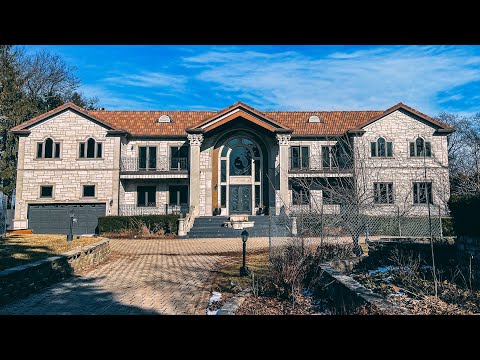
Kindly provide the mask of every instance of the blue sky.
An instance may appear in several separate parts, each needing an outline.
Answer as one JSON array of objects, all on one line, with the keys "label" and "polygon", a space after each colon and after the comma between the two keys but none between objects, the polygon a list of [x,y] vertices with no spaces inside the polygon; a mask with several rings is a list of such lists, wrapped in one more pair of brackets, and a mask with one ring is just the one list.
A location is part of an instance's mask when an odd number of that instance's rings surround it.
[{"label": "blue sky", "polygon": [[480,46],[219,46],[102,46],[63,46],[25,46],[28,52],[43,48],[59,54],[77,69],[76,74],[82,81],[81,91],[88,96],[99,96],[99,105],[109,110],[219,110],[237,101],[242,101],[261,110],[383,110],[401,101],[432,116],[444,111],[467,115],[480,112]]}]

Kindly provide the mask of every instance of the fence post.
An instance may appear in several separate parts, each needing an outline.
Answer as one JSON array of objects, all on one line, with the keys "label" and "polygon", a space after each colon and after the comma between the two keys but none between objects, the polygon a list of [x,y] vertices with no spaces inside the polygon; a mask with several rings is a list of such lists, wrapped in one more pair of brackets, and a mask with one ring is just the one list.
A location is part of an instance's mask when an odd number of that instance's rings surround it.
[{"label": "fence post", "polygon": [[269,265],[271,261],[272,244],[271,243],[271,229],[272,217],[271,212],[270,210],[268,215],[269,217],[269,232],[268,230],[269,236]]},{"label": "fence post", "polygon": [[443,239],[443,230],[442,221],[440,205],[438,207],[439,218],[440,234],[440,238]]},{"label": "fence post", "polygon": [[402,235],[401,230],[400,213],[399,207],[397,204],[397,216],[398,228],[399,236],[401,237]]}]

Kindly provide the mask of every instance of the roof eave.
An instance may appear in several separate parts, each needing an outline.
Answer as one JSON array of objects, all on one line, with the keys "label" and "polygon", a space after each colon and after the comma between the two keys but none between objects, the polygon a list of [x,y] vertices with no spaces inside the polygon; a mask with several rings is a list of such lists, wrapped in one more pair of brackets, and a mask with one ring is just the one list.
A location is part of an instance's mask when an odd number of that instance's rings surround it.
[{"label": "roof eave", "polygon": [[366,131],[362,129],[349,129],[351,130],[347,130],[346,133],[347,135],[356,136],[362,136]]},{"label": "roof eave", "polygon": [[456,131],[454,128],[440,128],[436,130],[434,134],[439,135],[443,135],[447,134],[447,135],[452,133]]},{"label": "roof eave", "polygon": [[10,130],[11,133],[17,136],[29,136],[31,132],[30,130],[26,129],[22,129],[18,130]]}]

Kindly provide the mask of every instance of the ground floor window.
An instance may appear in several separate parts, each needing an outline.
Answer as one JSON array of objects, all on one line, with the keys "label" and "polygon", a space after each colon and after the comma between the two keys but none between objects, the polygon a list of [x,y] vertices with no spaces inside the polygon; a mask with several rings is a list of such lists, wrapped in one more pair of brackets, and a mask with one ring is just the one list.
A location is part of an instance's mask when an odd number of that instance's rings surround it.
[{"label": "ground floor window", "polygon": [[137,206],[140,207],[156,207],[156,186],[138,186],[137,189]]},{"label": "ground floor window", "polygon": [[393,183],[379,182],[378,183],[374,183],[374,203],[381,204],[393,204]]},{"label": "ground floor window", "polygon": [[295,205],[305,205],[310,203],[310,194],[309,189],[297,184],[292,184],[292,204]]},{"label": "ground floor window", "polygon": [[432,183],[430,182],[414,182],[413,185],[413,198],[414,204],[427,204],[427,200],[429,204],[433,204],[432,187]]},{"label": "ground floor window", "polygon": [[176,185],[174,186],[170,186],[169,189],[169,205],[176,205],[187,204],[188,202],[188,186],[184,185]]}]

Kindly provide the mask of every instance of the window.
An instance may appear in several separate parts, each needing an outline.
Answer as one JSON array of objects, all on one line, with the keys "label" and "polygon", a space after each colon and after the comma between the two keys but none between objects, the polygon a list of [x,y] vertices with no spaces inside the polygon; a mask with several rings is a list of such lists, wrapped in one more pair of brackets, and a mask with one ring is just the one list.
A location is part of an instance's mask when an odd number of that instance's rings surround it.
[{"label": "window", "polygon": [[427,204],[427,199],[429,204],[433,204],[432,187],[432,183],[430,182],[414,182],[413,185],[413,200],[414,204]]},{"label": "window", "polygon": [[252,168],[252,158],[250,150],[244,146],[240,146],[233,148],[230,154],[230,176],[250,176]]},{"label": "window", "polygon": [[409,145],[410,153],[410,157],[431,157],[431,142],[427,142],[423,139],[419,137],[414,141],[416,142],[410,142],[410,147]]},{"label": "window", "polygon": [[188,187],[185,185],[179,185],[175,186],[170,186],[169,189],[169,204],[172,205],[179,205],[177,206],[188,204]]},{"label": "window", "polygon": [[156,186],[137,186],[137,206],[140,207],[156,207]]},{"label": "window", "polygon": [[188,164],[189,148],[186,146],[183,146],[179,147],[171,147],[170,150],[170,169],[181,170],[187,170],[188,166]]},{"label": "window", "polygon": [[55,143],[51,138],[47,138],[43,143],[37,143],[37,159],[53,159],[51,158],[59,159],[60,157],[60,143]]},{"label": "window", "polygon": [[381,137],[375,142],[371,142],[371,157],[392,157],[393,155],[393,149],[392,142],[388,142],[382,137]]},{"label": "window", "polygon": [[308,205],[310,202],[310,194],[309,189],[303,187],[303,186],[296,184],[292,184],[292,204],[295,205]]},{"label": "window", "polygon": [[393,204],[393,183],[374,183],[374,203],[379,204]]},{"label": "window", "polygon": [[53,186],[51,185],[40,186],[40,197],[43,198],[52,198],[53,196]]},{"label": "window", "polygon": [[308,169],[309,167],[309,147],[307,146],[292,146],[290,147],[291,155],[291,169]]},{"label": "window", "polygon": [[260,185],[255,185],[255,207],[260,207],[260,202],[261,196],[260,191]]},{"label": "window", "polygon": [[222,208],[226,208],[226,185],[221,185],[220,189],[221,191],[221,197],[220,195],[221,201],[221,206]]},{"label": "window", "polygon": [[226,180],[227,174],[226,176],[227,168],[227,161],[225,160],[221,160],[221,182],[226,182]]},{"label": "window", "polygon": [[151,170],[156,170],[157,164],[157,158],[156,156],[157,152],[157,148],[155,147],[140,147],[138,148],[139,152],[139,169],[144,171]]},{"label": "window", "polygon": [[95,185],[83,185],[83,197],[95,197]]},{"label": "window", "polygon": [[102,158],[103,154],[103,145],[101,142],[97,142],[94,138],[90,138],[85,142],[81,142],[79,145],[79,158],[83,158],[82,159],[86,158],[90,159],[95,158]]},{"label": "window", "polygon": [[331,165],[330,160],[331,156],[330,155],[330,147],[328,146],[322,146],[322,167],[325,168],[330,168]]}]

